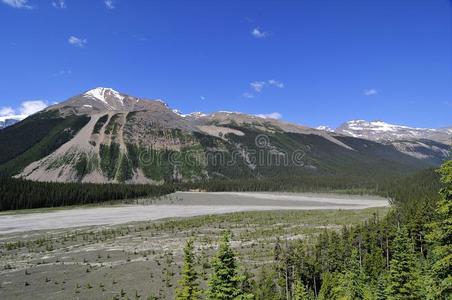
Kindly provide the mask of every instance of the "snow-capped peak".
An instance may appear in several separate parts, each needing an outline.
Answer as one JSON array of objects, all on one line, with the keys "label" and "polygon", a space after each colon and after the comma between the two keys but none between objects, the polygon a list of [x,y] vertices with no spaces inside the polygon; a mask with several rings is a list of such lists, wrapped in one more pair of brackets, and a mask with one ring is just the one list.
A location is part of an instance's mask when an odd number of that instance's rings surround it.
[{"label": "snow-capped peak", "polygon": [[379,120],[372,121],[360,120],[353,120],[346,122],[346,123],[350,129],[357,130],[369,130],[385,132],[394,132],[398,130],[404,130],[408,129],[415,130],[433,130],[435,129],[418,128],[414,128],[406,126],[387,123],[383,121]]},{"label": "snow-capped peak", "polygon": [[118,102],[123,106],[124,106],[124,101],[123,103],[124,97],[120,93],[110,88],[98,87],[84,93],[84,97],[85,96],[98,100],[99,100],[110,106],[112,105],[110,104],[106,97],[110,98],[110,97],[117,101]]},{"label": "snow-capped peak", "polygon": [[436,129],[423,128],[419,128],[400,125],[392,124],[379,120],[372,121],[360,120],[352,120],[343,124],[335,130],[335,132],[355,137],[379,141],[384,140],[388,141],[408,139],[429,139],[442,142],[450,139],[451,134],[445,131],[441,131]]},{"label": "snow-capped peak", "polygon": [[334,132],[334,130],[328,126],[322,126],[324,125],[316,127],[316,129],[324,131],[333,132]]},{"label": "snow-capped peak", "polygon": [[208,116],[205,113],[201,112],[193,112],[188,115],[189,116],[190,116],[194,118],[198,118]]}]

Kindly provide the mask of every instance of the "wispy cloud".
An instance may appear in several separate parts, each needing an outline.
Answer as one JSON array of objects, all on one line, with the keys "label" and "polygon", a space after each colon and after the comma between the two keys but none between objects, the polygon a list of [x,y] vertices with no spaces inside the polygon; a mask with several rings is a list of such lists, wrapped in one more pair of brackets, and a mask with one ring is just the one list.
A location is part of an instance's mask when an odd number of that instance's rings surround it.
[{"label": "wispy cloud", "polygon": [[4,3],[12,7],[22,9],[31,9],[34,8],[30,5],[28,5],[28,0],[0,0]]},{"label": "wispy cloud", "polygon": [[70,36],[68,40],[68,43],[77,47],[83,48],[86,45],[87,41],[86,39],[82,39],[74,36]]},{"label": "wispy cloud", "polygon": [[[270,87],[283,88],[285,87],[284,83],[274,79],[269,79],[271,80],[263,81],[254,81],[249,84],[251,89],[256,93],[260,93],[265,89],[263,88]],[[247,92],[242,95],[242,96],[246,98],[252,98],[255,96],[248,92]],[[249,97],[249,95],[252,95],[252,97]],[[248,97],[245,96],[248,95]]]},{"label": "wispy cloud", "polygon": [[266,84],[266,82],[262,81],[255,81],[250,83],[250,87],[256,92],[261,92]]},{"label": "wispy cloud", "polygon": [[104,2],[107,8],[109,9],[113,9],[115,8],[113,0],[105,0]]},{"label": "wispy cloud", "polygon": [[55,73],[54,75],[57,76],[68,76],[72,74],[72,72],[69,68],[68,70],[61,70]]},{"label": "wispy cloud", "polygon": [[136,34],[132,35],[133,38],[139,41],[143,42],[147,41],[147,37],[145,36],[140,35]]},{"label": "wispy cloud", "polygon": [[201,101],[202,100],[206,100],[206,97],[204,96],[200,96]]},{"label": "wispy cloud", "polygon": [[19,112],[24,115],[30,115],[42,110],[48,106],[46,102],[42,100],[29,100],[31,101],[26,101],[22,102],[20,108],[19,107]]},{"label": "wispy cloud", "polygon": [[377,89],[373,88],[369,89],[367,89],[363,91],[364,95],[367,96],[371,96],[378,95],[379,93],[379,91]]},{"label": "wispy cloud", "polygon": [[249,99],[254,98],[254,94],[248,92],[244,92],[242,95],[242,97],[247,98]]},{"label": "wispy cloud", "polygon": [[278,88],[284,88],[284,84],[282,82],[272,79],[270,80],[268,80],[268,84],[274,86]]},{"label": "wispy cloud", "polygon": [[260,38],[266,38],[268,36],[268,32],[262,31],[258,28],[254,28],[251,32],[251,35],[254,37],[259,39]]},{"label": "wispy cloud", "polygon": [[0,117],[5,116],[14,115],[15,112],[13,108],[9,106],[7,107],[1,107],[0,110]]},{"label": "wispy cloud", "polygon": [[269,119],[267,118],[274,119],[280,119],[282,118],[282,114],[278,112],[271,112],[273,113],[265,114],[257,114],[256,116],[263,118]]},{"label": "wispy cloud", "polygon": [[24,118],[30,115],[42,110],[48,106],[46,101],[40,100],[28,100],[30,101],[25,101],[21,103],[19,107],[15,109],[9,106],[4,107],[0,107],[0,117],[9,117],[9,116],[13,117],[15,116],[20,118]]},{"label": "wispy cloud", "polygon": [[63,9],[67,7],[66,4],[65,0],[57,0],[52,2],[52,6],[56,8]]}]

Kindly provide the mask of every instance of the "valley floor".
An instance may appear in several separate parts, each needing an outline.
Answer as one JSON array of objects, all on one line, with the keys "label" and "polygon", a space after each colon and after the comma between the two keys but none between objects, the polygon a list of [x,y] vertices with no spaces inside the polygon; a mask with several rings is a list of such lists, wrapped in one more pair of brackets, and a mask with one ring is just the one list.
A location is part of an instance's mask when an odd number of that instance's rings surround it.
[{"label": "valley floor", "polygon": [[[276,239],[304,239],[307,243],[326,228],[340,230],[343,225],[356,224],[374,216],[383,217],[388,210],[386,200],[380,198],[336,195],[227,193],[176,193],[162,199],[154,201],[154,205],[138,205],[59,210],[43,212],[4,214],[0,215],[2,233],[0,237],[0,299],[146,299],[152,295],[161,299],[173,299],[182,264],[182,249],[186,240],[192,236],[195,240],[195,250],[198,271],[201,275],[201,286],[205,286],[205,280],[210,272],[209,262],[217,248],[218,238],[224,230],[230,230],[232,234],[231,245],[237,253],[241,265],[253,274],[257,274],[260,267],[273,261],[272,252]],[[52,225],[65,226],[88,225],[87,219],[94,221],[97,217],[110,225],[96,225],[74,228],[65,228],[28,231],[33,226],[48,227]],[[187,218],[171,218],[163,220],[148,220],[154,218],[174,217],[176,216],[194,216]],[[118,212],[126,210],[128,217],[120,219]],[[266,210],[224,213],[229,211],[249,210]],[[111,225],[111,223],[138,221],[125,224]],[[146,215],[147,221],[140,221]],[[112,218],[106,218],[112,212]],[[67,222],[65,216],[72,220]],[[197,211],[201,207],[205,211]],[[200,216],[194,214],[210,214]]]},{"label": "valley floor", "polygon": [[374,207],[384,207],[390,205],[386,199],[373,196],[365,196],[321,194],[271,193],[235,192],[177,192],[161,198],[152,200],[146,199],[135,200],[132,204],[125,205],[103,206],[66,209],[48,209],[33,211],[29,213],[0,213],[0,235],[9,233],[18,232],[99,225],[109,225],[120,224],[135,221],[141,221],[154,220],[177,217],[186,217],[247,211],[292,210],[349,209],[360,209]]}]

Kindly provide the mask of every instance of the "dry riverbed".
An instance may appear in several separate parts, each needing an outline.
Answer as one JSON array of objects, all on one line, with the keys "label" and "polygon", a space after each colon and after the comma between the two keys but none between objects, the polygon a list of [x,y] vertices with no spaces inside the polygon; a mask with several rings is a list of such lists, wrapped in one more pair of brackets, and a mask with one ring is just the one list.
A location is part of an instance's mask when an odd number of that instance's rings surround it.
[{"label": "dry riverbed", "polygon": [[358,223],[372,217],[382,217],[387,211],[387,201],[381,198],[357,196],[277,193],[176,193],[157,200],[139,200],[137,204],[55,210],[27,213],[18,212],[0,215],[0,299],[146,299],[151,295],[163,299],[172,299],[182,263],[182,248],[186,240],[191,237],[195,238],[198,271],[201,275],[203,283],[208,276],[210,259],[216,249],[218,236],[225,230],[232,231],[232,244],[242,265],[252,273],[256,273],[261,266],[271,261],[271,250],[277,237],[284,239],[303,239],[309,243],[315,235],[326,228],[339,230],[342,226]]},{"label": "dry riverbed", "polygon": [[177,192],[150,203],[137,199],[138,204],[121,205],[97,207],[62,209],[27,214],[8,213],[0,214],[0,235],[9,233],[61,228],[67,228],[98,225],[109,225],[120,224],[135,221],[155,220],[176,217],[189,217],[202,215],[219,214],[244,211],[292,210],[296,209],[303,210],[336,209],[360,209],[374,207],[383,207],[388,206],[388,200],[372,196],[335,195],[325,194],[264,193],[238,192],[221,192],[213,193],[201,192]]}]

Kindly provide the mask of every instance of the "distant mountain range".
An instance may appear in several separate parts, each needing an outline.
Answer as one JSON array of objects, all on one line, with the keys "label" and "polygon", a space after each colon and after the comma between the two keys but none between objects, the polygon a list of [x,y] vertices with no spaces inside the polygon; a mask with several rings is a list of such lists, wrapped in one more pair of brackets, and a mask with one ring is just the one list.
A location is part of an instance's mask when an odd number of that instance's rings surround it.
[{"label": "distant mountain range", "polygon": [[415,128],[406,126],[390,124],[380,121],[351,120],[343,124],[334,131],[337,133],[377,141],[385,141],[404,140],[408,139],[410,140],[427,139],[450,144],[452,141],[452,127],[435,129],[421,128]]},{"label": "distant mountain range", "polygon": [[328,128],[312,128],[283,121],[236,112],[196,113],[184,115],[172,109],[159,99],[150,100],[124,94],[109,88],[95,88],[44,110],[0,131],[0,173],[41,181],[92,182],[161,183],[167,181],[192,181],[214,179],[261,177],[313,174],[318,175],[338,175],[371,176],[406,173],[439,164],[450,155],[452,129],[422,129],[388,124],[380,121],[370,122],[360,120],[347,122],[334,131]]},{"label": "distant mountain range", "polygon": [[27,116],[23,115],[8,115],[10,116],[6,116],[0,117],[0,130],[7,127],[15,124],[19,122],[25,118]]}]

